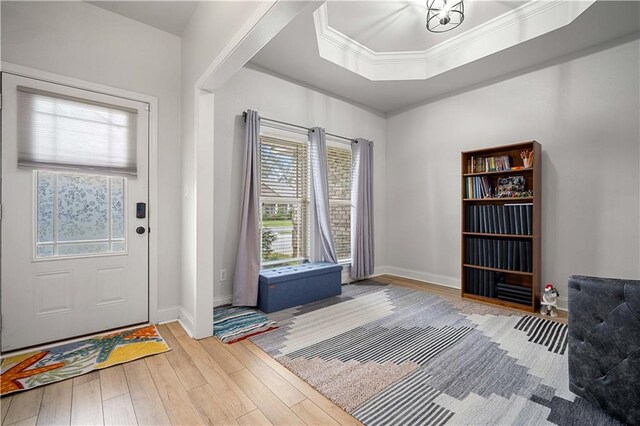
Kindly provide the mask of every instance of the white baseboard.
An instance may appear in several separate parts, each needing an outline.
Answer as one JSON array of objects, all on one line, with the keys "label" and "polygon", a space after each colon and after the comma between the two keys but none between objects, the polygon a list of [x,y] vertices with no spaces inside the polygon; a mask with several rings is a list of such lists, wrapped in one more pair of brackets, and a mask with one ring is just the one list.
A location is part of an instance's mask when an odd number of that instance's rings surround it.
[{"label": "white baseboard", "polygon": [[[375,269],[375,274],[374,276],[387,274],[415,280],[446,287],[460,289],[460,280],[456,278],[405,269],[389,266],[382,266]],[[568,298],[564,297],[559,297],[557,310],[568,312]]]},{"label": "white baseboard", "polygon": [[216,307],[231,304],[232,300],[232,295],[228,295],[224,296],[216,297],[213,300],[213,306]]},{"label": "white baseboard", "polygon": [[[180,311],[180,315],[178,321],[182,326],[190,337],[193,337],[194,324],[192,316],[183,308],[181,306]],[[211,319],[213,322],[213,313]]]},{"label": "white baseboard", "polygon": [[175,306],[167,308],[159,309],[157,312],[157,321],[159,324],[174,321],[178,319],[180,315],[181,307],[179,306]]},{"label": "white baseboard", "polygon": [[558,300],[558,310],[560,310],[568,312],[568,298],[566,297],[559,297]]},{"label": "white baseboard", "polygon": [[374,269],[374,274],[371,276],[373,277],[387,274],[387,272],[388,266],[384,266],[376,266]]},{"label": "white baseboard", "polygon": [[385,274],[416,280],[451,288],[460,289],[460,280],[457,278],[417,271],[389,266],[384,267]]}]

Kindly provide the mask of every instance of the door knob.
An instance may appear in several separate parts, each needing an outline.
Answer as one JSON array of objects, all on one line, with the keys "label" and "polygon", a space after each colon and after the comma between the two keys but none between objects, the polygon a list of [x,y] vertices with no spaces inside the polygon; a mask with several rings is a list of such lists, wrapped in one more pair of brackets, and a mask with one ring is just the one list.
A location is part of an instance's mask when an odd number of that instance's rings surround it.
[{"label": "door knob", "polygon": [[145,227],[141,226],[140,226],[136,228],[136,233],[141,235],[145,233],[146,231]]}]

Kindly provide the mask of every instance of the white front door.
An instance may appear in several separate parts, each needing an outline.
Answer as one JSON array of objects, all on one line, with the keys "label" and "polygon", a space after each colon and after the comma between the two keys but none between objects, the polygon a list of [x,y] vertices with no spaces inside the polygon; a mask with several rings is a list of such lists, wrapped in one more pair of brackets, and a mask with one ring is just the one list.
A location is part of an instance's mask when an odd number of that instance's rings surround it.
[{"label": "white front door", "polygon": [[[148,321],[148,213],[146,209],[148,198],[148,107],[144,103],[3,73],[2,78],[2,195],[1,245],[2,350],[7,351]],[[96,144],[96,161],[112,156],[117,160],[120,140],[116,136],[125,126],[131,134],[128,138],[134,140],[133,151],[137,172],[133,174],[113,172],[107,168],[79,168],[70,163],[61,167],[34,164],[30,167],[18,166],[18,152],[24,150],[18,141],[27,138],[52,140],[60,154],[74,156],[69,140],[76,144]],[[28,122],[33,128],[24,130],[25,101],[20,97],[25,92],[53,96],[52,106],[38,110],[37,100],[31,102]],[[126,126],[107,115],[90,109],[103,106],[127,111],[130,123]],[[71,106],[57,106],[54,99],[71,102]],[[80,112],[72,111],[76,101]],[[82,102],[86,102],[87,110],[82,112]],[[112,147],[104,147],[116,140]]]}]

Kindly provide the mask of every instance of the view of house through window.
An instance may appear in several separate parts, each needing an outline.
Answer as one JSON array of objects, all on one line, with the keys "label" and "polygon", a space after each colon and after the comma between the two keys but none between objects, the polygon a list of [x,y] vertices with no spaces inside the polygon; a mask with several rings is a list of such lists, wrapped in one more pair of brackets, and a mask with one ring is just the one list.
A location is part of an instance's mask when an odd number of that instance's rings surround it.
[{"label": "view of house through window", "polygon": [[260,173],[261,183],[260,194],[261,216],[261,265],[266,266],[276,266],[299,262],[308,258],[309,239],[308,212],[309,176],[308,172],[309,155],[308,144],[265,137],[261,137],[260,150]]},{"label": "view of house through window", "polygon": [[[262,136],[260,144],[260,173],[261,181],[260,194],[261,216],[260,230],[261,234],[261,263],[263,267],[272,267],[298,263],[308,259],[310,243],[309,220],[309,196],[310,192],[309,149],[308,143],[290,141]],[[346,144],[344,147],[333,144],[327,146],[327,157],[329,187],[330,219],[336,253],[339,261],[348,261],[351,255],[351,149]]]},{"label": "view of house through window", "polygon": [[327,150],[329,204],[330,206],[329,212],[334,244],[338,261],[348,261],[351,257],[351,191],[352,169],[352,155],[350,146],[346,145],[342,146],[328,145]]}]

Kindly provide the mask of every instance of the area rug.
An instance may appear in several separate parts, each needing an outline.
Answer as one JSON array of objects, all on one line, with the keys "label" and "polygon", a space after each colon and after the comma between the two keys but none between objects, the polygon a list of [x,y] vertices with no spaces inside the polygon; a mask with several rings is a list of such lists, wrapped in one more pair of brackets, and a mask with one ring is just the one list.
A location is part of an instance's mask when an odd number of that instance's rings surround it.
[{"label": "area rug", "polygon": [[0,394],[4,395],[29,389],[74,377],[96,370],[131,361],[144,357],[168,351],[169,347],[153,325],[147,326],[101,335],[70,343],[63,344],[4,358],[1,362],[1,385]]},{"label": "area rug", "polygon": [[224,343],[230,344],[245,339],[249,337],[258,335],[278,328],[277,323],[255,309],[244,307],[238,307],[225,306],[214,308],[214,335]]},{"label": "area rug", "polygon": [[278,321],[280,328],[272,333],[251,338],[252,342],[366,425],[440,425],[549,424],[602,425],[617,424],[616,420],[593,405],[570,392],[568,386],[567,345],[567,325],[501,308],[372,281],[344,286],[341,296],[271,314],[269,318]]}]

